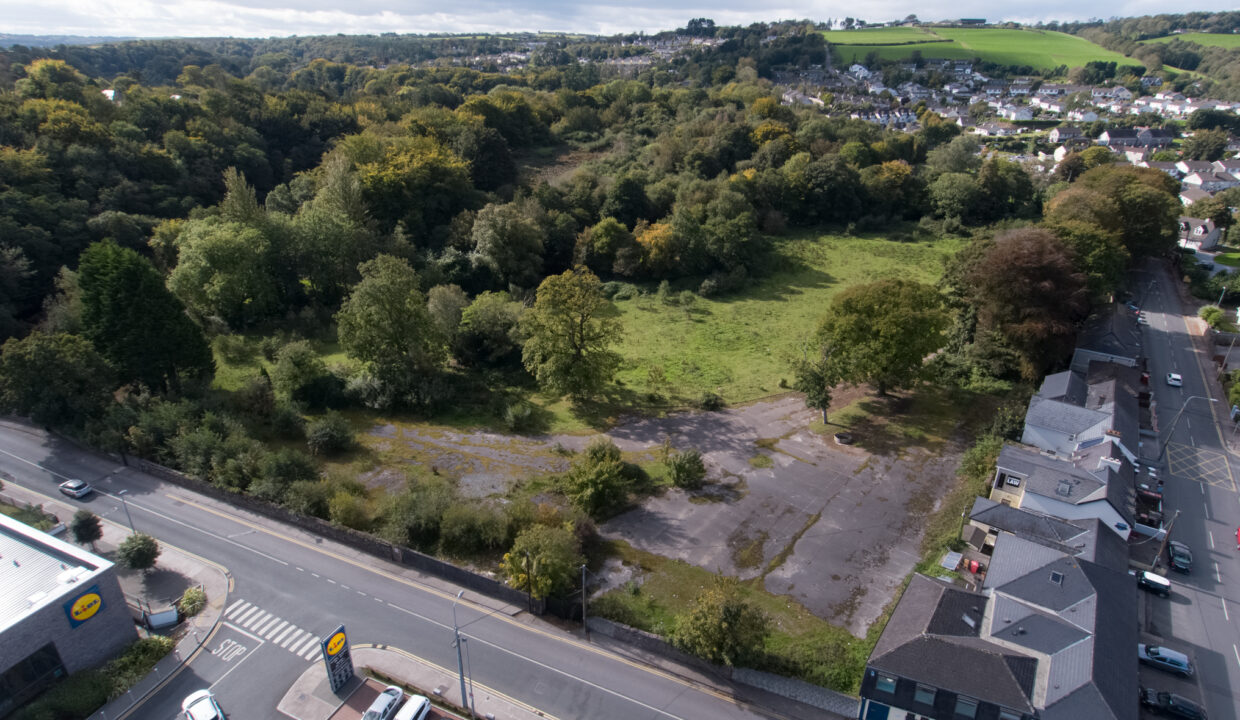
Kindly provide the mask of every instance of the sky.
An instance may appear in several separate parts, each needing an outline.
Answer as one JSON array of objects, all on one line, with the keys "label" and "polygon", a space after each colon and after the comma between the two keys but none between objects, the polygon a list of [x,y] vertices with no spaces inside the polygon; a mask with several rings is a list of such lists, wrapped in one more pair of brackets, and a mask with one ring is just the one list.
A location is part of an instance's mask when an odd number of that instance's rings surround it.
[{"label": "sky", "polygon": [[653,0],[573,2],[566,0],[348,0],[248,0],[244,2],[225,0],[0,0],[0,33],[140,37],[283,37],[291,35],[468,32],[561,31],[607,34],[674,29],[694,17],[708,17],[723,25],[805,18],[817,21],[850,16],[877,23],[915,14],[924,21],[968,17],[1027,22],[1119,17],[1204,10],[1234,9],[1232,3],[1205,1],[1188,7],[1171,0],[1059,0],[1011,4],[980,0],[859,0],[837,4],[799,0],[774,0],[769,4],[747,0]]}]

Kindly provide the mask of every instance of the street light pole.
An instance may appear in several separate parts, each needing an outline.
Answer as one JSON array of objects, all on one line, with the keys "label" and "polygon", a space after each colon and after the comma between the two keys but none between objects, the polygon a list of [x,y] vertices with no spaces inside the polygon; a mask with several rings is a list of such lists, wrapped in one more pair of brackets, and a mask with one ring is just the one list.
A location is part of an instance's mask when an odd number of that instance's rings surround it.
[{"label": "street light pole", "polygon": [[1216,303],[1216,307],[1221,307],[1221,303],[1225,294],[1227,290],[1226,286],[1223,286],[1218,302]]},{"label": "street light pole", "polygon": [[1210,398],[1203,396],[1196,395],[1190,397],[1185,400],[1182,406],[1175,416],[1167,431],[1166,439],[1161,442],[1159,454],[1156,459],[1156,463],[1161,463],[1167,447],[1170,441],[1171,435],[1182,414],[1183,414],[1189,402],[1194,399],[1203,399],[1213,403],[1218,402],[1216,398]]},{"label": "street light pole", "polygon": [[117,496],[121,499],[122,503],[131,531],[131,535],[136,534],[132,521],[125,497],[128,489],[123,489],[118,492]]},{"label": "street light pole", "polygon": [[460,590],[457,594],[453,604],[453,617],[455,642],[454,643],[457,653],[461,698],[462,707],[469,708],[468,697],[466,690],[466,686],[461,644],[462,644],[462,639],[459,632],[459,626],[457,621],[456,610],[457,604],[463,594],[464,590]]}]

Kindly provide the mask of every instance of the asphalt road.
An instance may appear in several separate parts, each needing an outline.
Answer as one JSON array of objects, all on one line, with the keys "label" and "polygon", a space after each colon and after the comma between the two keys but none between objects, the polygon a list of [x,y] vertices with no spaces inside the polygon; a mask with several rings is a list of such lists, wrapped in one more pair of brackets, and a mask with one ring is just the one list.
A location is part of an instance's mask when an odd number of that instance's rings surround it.
[{"label": "asphalt road", "polygon": [[[116,494],[124,488],[135,529],[226,566],[235,580],[220,627],[190,664],[131,716],[142,718],[174,718],[182,698],[201,687],[211,687],[233,720],[266,720],[279,715],[274,708],[296,678],[318,657],[315,640],[344,623],[354,644],[390,644],[446,668],[456,669],[455,649],[451,648],[455,589],[419,583],[414,573],[266,519],[241,513],[233,508],[83,452],[69,444],[7,424],[0,425],[0,467],[24,487],[55,495],[55,484],[67,477],[86,479],[102,491],[84,501],[73,501],[122,525],[128,521]],[[456,612],[468,645],[473,682],[520,701],[555,718],[589,718],[601,720],[780,717],[737,702],[725,694],[603,650],[543,622],[500,614],[462,601]]]},{"label": "asphalt road", "polygon": [[[1240,494],[1237,486],[1240,455],[1233,454],[1230,445],[1235,428],[1228,417],[1229,406],[1221,395],[1210,358],[1196,352],[1168,270],[1152,263],[1142,277],[1137,299],[1151,323],[1142,328],[1158,422],[1160,449],[1165,443],[1160,476],[1165,479],[1164,507],[1168,516],[1179,510],[1170,538],[1188,544],[1194,555],[1194,565],[1190,574],[1169,573],[1174,585],[1171,601],[1142,596],[1152,620],[1170,648],[1187,651],[1197,664],[1201,695],[1212,720],[1236,720],[1240,694],[1240,557],[1236,545],[1240,516]],[[1156,671],[1143,670],[1142,681],[1176,692],[1187,682]],[[1170,387],[1165,378],[1170,371],[1183,375],[1183,387]],[[1158,453],[1148,438],[1142,454],[1148,457]]]}]

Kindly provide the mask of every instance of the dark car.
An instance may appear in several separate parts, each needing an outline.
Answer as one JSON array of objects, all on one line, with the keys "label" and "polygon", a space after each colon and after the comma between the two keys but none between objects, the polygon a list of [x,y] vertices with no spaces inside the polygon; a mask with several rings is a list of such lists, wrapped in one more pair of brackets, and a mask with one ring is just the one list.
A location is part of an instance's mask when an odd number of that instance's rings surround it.
[{"label": "dark car", "polygon": [[1168,546],[1169,558],[1170,567],[1180,572],[1186,573],[1190,572],[1193,562],[1193,557],[1190,549],[1185,544],[1175,541],[1171,541]]},{"label": "dark car", "polygon": [[1154,713],[1190,720],[1207,720],[1207,715],[1203,708],[1184,697],[1168,692],[1142,687],[1139,691],[1140,704]]}]

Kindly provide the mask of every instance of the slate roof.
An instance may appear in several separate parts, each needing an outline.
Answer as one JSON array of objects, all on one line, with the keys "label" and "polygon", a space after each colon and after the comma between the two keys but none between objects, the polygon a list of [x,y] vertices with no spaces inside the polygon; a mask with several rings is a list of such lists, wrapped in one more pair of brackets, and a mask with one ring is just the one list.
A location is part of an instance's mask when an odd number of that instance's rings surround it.
[{"label": "slate roof", "polygon": [[1031,492],[1074,504],[1085,501],[1106,485],[1105,475],[1099,476],[1078,466],[1069,460],[1045,455],[1035,449],[1008,443],[1001,449],[997,464],[998,468],[1023,477],[1025,492]]},{"label": "slate roof", "polygon": [[1079,434],[1104,422],[1109,419],[1109,414],[1086,408],[1067,402],[1034,396],[1031,400],[1024,424],[1069,434]]},{"label": "slate roof", "polygon": [[1181,201],[1187,200],[1190,202],[1196,202],[1207,199],[1212,198],[1213,194],[1198,187],[1189,186],[1181,191],[1180,195]]},{"label": "slate roof", "polygon": [[1021,599],[1035,606],[1055,612],[1060,612],[1089,599],[1095,593],[1076,558],[1061,557],[999,587],[995,588],[997,592],[1005,593]]},{"label": "slate roof", "polygon": [[1083,379],[1077,374],[1071,371],[1062,371],[1045,377],[1041,386],[1038,391],[1038,396],[1049,399],[1062,400],[1079,405],[1083,404],[1087,396],[1088,389]]},{"label": "slate roof", "polygon": [[[1098,308],[1085,322],[1077,337],[1077,348],[1133,359],[1141,356],[1141,337],[1135,314],[1123,304],[1116,302]],[[1075,356],[1071,366],[1077,367]]]}]

